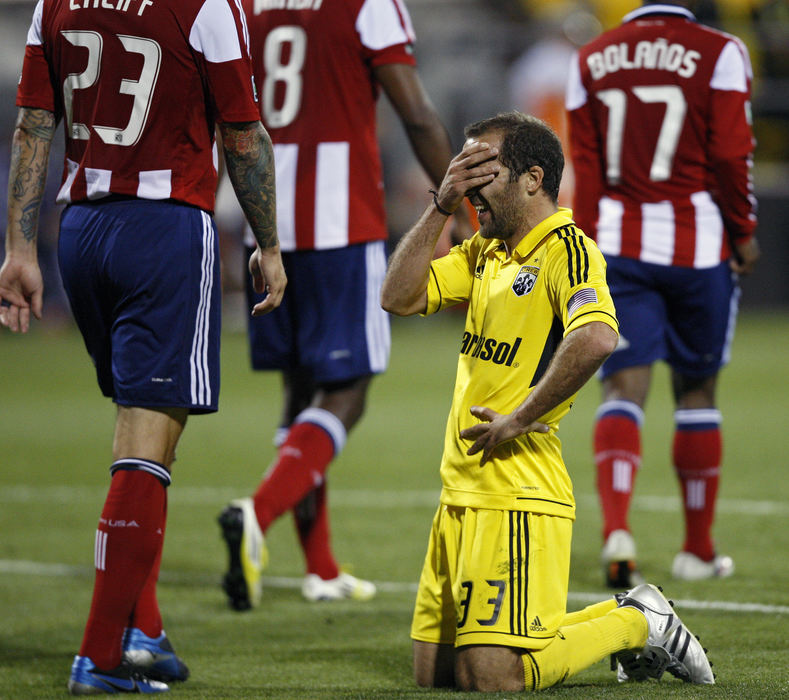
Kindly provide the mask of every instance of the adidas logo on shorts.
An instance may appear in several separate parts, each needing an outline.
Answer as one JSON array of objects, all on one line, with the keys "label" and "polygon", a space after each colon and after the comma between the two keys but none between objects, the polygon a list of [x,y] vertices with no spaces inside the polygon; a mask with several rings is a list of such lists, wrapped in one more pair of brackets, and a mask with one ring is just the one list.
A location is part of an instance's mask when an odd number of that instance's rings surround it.
[{"label": "adidas logo on shorts", "polygon": [[542,624],[538,616],[535,616],[531,623],[529,627],[530,631],[535,632],[543,632],[548,630]]}]

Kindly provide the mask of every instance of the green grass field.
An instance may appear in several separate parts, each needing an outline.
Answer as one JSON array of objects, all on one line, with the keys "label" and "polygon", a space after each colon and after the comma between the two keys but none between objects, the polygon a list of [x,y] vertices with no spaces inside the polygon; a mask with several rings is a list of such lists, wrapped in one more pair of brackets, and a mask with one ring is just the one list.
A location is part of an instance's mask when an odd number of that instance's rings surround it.
[{"label": "green grass field", "polygon": [[[462,698],[464,694],[418,690],[411,680],[409,626],[414,592],[439,487],[437,468],[454,376],[461,318],[448,318],[395,320],[391,370],[374,383],[367,413],[329,473],[337,557],[359,575],[378,581],[381,593],[370,603],[307,604],[300,597],[301,557],[290,520],[285,517],[270,530],[271,563],[262,607],[243,615],[229,611],[218,585],[226,560],[215,517],[228,499],[250,493],[274,454],[271,439],[279,412],[278,378],[248,371],[244,336],[231,333],[224,335],[222,409],[217,415],[191,418],[180,447],[172,484],[160,595],[167,633],[193,671],[189,682],[172,686],[172,698]],[[709,648],[719,684],[700,688],[667,678],[659,684],[619,686],[604,661],[545,694],[571,698],[789,698],[789,489],[787,452],[789,315],[742,316],[730,366],[723,375],[719,403],[724,415],[725,450],[716,534],[720,549],[733,556],[738,568],[733,578],[719,582],[673,583],[668,570],[683,537],[677,487],[669,461],[672,417],[665,369],[656,370],[644,437],[644,464],[638,479],[631,520],[640,550],[640,566],[649,580],[663,585],[685,621]],[[75,331],[37,329],[28,337],[0,335],[0,699],[63,697],[70,663],[79,645],[91,595],[94,530],[106,490],[114,410],[98,393],[90,363]],[[578,501],[570,589],[571,610],[606,596],[598,563],[600,518],[596,502],[590,444],[598,391],[595,381],[585,388],[560,430]]]}]

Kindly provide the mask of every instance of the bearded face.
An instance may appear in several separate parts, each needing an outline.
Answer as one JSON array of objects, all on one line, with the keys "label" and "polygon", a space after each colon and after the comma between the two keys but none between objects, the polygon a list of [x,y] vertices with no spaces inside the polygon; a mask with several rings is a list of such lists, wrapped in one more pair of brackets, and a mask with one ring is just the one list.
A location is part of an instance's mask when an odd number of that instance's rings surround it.
[{"label": "bearded face", "polygon": [[523,210],[517,201],[518,192],[517,183],[511,183],[507,180],[501,181],[501,171],[495,180],[478,191],[468,196],[476,210],[480,228],[480,235],[487,239],[495,238],[504,240],[508,239],[518,232],[521,226],[523,214]]}]

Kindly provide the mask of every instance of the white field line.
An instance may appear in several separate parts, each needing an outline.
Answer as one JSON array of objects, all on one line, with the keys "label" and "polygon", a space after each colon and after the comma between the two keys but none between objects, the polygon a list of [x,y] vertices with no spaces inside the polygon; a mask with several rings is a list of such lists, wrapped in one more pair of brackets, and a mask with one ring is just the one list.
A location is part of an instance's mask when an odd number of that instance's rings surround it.
[{"label": "white field line", "polygon": [[[389,509],[407,507],[418,507],[435,508],[438,502],[439,490],[381,490],[332,489],[330,497],[332,507]],[[45,504],[102,503],[107,490],[103,487],[61,485],[38,487],[25,484],[0,485],[0,503],[12,504],[39,503]],[[242,489],[223,487],[219,488],[211,487],[177,486],[177,480],[168,492],[171,505],[192,506],[214,505],[220,507],[230,500],[245,495]],[[789,501],[736,499],[718,499],[717,510],[718,514],[789,517]],[[642,496],[634,495],[632,510],[671,513],[680,511],[679,496]],[[578,508],[598,508],[597,495],[589,493],[577,493],[576,497]]]},{"label": "white field line", "polygon": [[[0,575],[16,575],[51,577],[87,577],[92,576],[93,571],[90,567],[19,560],[0,560]],[[738,613],[789,614],[789,606],[752,603],[739,603],[723,601],[705,601],[689,599],[678,599],[674,601],[680,609],[689,609]],[[206,585],[215,583],[212,576],[162,571],[160,577],[163,582],[172,583],[195,583],[195,579]],[[264,587],[301,590],[302,578],[263,576]],[[387,582],[375,581],[376,585],[382,593],[404,593],[415,594],[417,587],[416,582]],[[569,592],[568,597],[569,602],[580,604],[588,604],[596,602],[607,597],[607,593],[581,592]]]}]

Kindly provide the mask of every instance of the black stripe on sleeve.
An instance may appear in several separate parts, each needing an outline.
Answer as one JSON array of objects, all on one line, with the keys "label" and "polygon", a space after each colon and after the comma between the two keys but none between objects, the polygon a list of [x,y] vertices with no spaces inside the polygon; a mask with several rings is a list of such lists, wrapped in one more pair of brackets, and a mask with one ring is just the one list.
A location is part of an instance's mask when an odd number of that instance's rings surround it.
[{"label": "black stripe on sleeve", "polygon": [[569,235],[572,241],[572,245],[575,253],[575,285],[580,284],[581,280],[581,269],[582,265],[581,256],[581,251],[579,245],[579,241],[575,235]]},{"label": "black stripe on sleeve", "polygon": [[569,240],[567,227],[564,227],[558,231],[558,237],[564,242],[568,259],[568,275],[570,287],[575,286],[573,275],[573,253],[570,240]]},{"label": "black stripe on sleeve", "polygon": [[438,283],[437,276],[431,263],[429,270],[436,284],[439,296],[439,301],[438,305],[437,310],[441,310],[443,302],[440,285]]},{"label": "black stripe on sleeve", "polygon": [[577,320],[585,315],[592,314],[596,313],[603,314],[613,319],[616,323],[617,328],[619,327],[619,323],[615,316],[603,310],[599,309],[595,309],[589,311],[577,314],[573,318],[573,322],[569,325],[573,325]]},{"label": "black stripe on sleeve", "polygon": [[558,231],[559,238],[564,241],[568,257],[568,274],[570,286],[573,287],[579,284],[588,282],[589,267],[590,267],[588,252],[583,238],[575,227],[565,226]]},{"label": "black stripe on sleeve", "polygon": [[575,244],[578,255],[578,268],[576,271],[576,276],[578,279],[578,284],[589,281],[589,254],[586,248],[586,244],[584,241],[583,236],[578,235],[577,230],[573,235],[573,243]]}]

